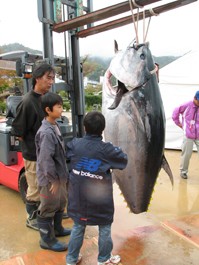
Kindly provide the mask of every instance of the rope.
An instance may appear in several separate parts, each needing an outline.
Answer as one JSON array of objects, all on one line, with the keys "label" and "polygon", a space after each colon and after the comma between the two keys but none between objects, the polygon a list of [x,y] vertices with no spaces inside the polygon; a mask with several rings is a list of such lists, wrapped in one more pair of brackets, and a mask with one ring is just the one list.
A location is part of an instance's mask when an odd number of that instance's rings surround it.
[{"label": "rope", "polygon": [[146,32],[144,38],[144,44],[146,42],[147,34],[148,34],[149,26],[151,21],[151,17],[150,16],[148,23]]},{"label": "rope", "polygon": [[145,10],[143,10],[143,43],[145,43],[145,36],[146,38],[145,33]]},{"label": "rope", "polygon": [[[136,24],[134,15],[133,10],[133,5],[134,4],[137,5],[134,0],[129,0],[130,7],[132,15],[132,18],[134,26],[136,37],[136,43],[139,44],[138,33],[138,26]],[[132,1],[133,3],[132,5]]]},{"label": "rope", "polygon": [[136,8],[141,8],[144,7],[139,5],[134,1],[136,0],[130,0],[133,2],[133,6],[138,7]]},{"label": "rope", "polygon": [[160,14],[153,12],[155,11],[151,8],[152,9],[149,9],[150,14],[153,16],[158,16]]},{"label": "rope", "polygon": [[139,28],[138,30],[139,22],[139,8],[137,8],[137,35],[139,30]]},{"label": "rope", "polygon": [[149,72],[152,74],[156,73],[157,69],[155,68]]},{"label": "rope", "polygon": [[[150,16],[148,23],[147,30],[144,38],[144,42],[146,42],[147,34],[148,34],[149,26],[151,21],[151,17]],[[153,8],[149,9],[149,11],[152,17],[153,16],[157,16],[160,14],[155,13],[153,9],[151,9]]]},{"label": "rope", "polygon": [[[129,0],[130,7],[132,15],[132,18],[134,26],[136,38],[136,41],[137,45],[139,44],[138,31],[139,12],[139,8],[142,8],[143,6],[138,5],[135,0]],[[147,42],[146,41],[146,40],[148,33],[151,20],[151,16],[149,19],[147,27],[147,30],[145,30],[145,10],[143,10],[143,43]],[[135,21],[135,17],[133,11],[133,5],[135,8],[136,6],[138,10],[137,13],[137,21]],[[149,11],[151,15],[152,16],[156,16],[160,14],[155,13],[153,9],[151,9],[153,8],[149,9]]]}]

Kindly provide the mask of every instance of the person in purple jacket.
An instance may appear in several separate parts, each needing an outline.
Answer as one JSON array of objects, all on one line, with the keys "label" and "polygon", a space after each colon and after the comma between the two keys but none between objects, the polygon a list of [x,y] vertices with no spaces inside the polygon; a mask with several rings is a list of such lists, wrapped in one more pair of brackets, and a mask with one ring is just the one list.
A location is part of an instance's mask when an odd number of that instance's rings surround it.
[{"label": "person in purple jacket", "polygon": [[184,135],[182,146],[181,160],[180,167],[180,175],[183,179],[187,179],[188,177],[188,170],[189,164],[193,149],[193,144],[195,143],[199,155],[199,91],[197,91],[195,95],[193,100],[181,105],[173,110],[172,118],[176,125],[183,129]]},{"label": "person in purple jacket", "polygon": [[102,113],[95,111],[87,113],[84,119],[84,126],[86,133],[82,138],[75,138],[67,144],[67,157],[70,161],[70,168],[68,194],[68,215],[73,219],[74,223],[68,247],[68,253],[66,259],[67,265],[74,265],[80,262],[81,258],[80,249],[82,245],[86,227],[88,225],[98,226],[99,230],[98,249],[99,247],[98,261],[98,265],[118,264],[120,261],[120,256],[111,254],[113,248],[113,244],[111,236],[111,227],[113,220],[114,213],[113,190],[111,169],[124,169],[127,164],[127,155],[118,147],[109,142],[102,141],[102,136],[105,126],[105,119]]}]

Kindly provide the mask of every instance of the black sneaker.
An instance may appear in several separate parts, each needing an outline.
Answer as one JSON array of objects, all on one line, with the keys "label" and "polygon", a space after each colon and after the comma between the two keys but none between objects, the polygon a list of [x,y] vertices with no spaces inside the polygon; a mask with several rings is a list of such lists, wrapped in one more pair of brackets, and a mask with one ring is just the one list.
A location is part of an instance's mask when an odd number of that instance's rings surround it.
[{"label": "black sneaker", "polygon": [[187,173],[182,173],[180,174],[181,178],[186,179],[188,178]]}]

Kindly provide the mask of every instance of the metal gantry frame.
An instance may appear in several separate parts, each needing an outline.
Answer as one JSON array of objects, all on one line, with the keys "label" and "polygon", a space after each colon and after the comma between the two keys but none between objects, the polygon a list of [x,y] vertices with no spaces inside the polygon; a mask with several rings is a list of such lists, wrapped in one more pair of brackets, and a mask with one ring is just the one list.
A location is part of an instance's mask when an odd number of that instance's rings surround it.
[{"label": "metal gantry frame", "polygon": [[[84,94],[82,70],[80,59],[79,44],[79,38],[85,37],[119,27],[132,23],[132,16],[128,16],[107,22],[97,26],[92,25],[94,22],[113,17],[113,16],[124,13],[131,10],[129,1],[122,2],[93,12],[93,0],[87,0],[87,6],[83,5],[84,0],[38,0],[38,15],[39,19],[42,23],[43,31],[43,55],[46,60],[53,65],[54,63],[53,38],[53,31],[59,33],[64,32],[68,32],[68,47],[65,47],[65,50],[68,50],[68,57],[66,53],[65,63],[66,69],[65,73],[66,90],[70,93],[72,113],[72,119],[74,136],[82,136],[84,132],[83,125],[83,119],[85,112]],[[153,8],[154,9],[145,10],[145,18],[160,14],[171,10],[198,1],[196,0],[178,0]],[[134,4],[133,9],[135,9],[139,6],[143,7],[158,2],[164,2],[159,0],[133,0]],[[135,14],[135,18],[139,20],[143,19],[143,12]]]},{"label": "metal gantry frame", "polygon": [[[71,30],[72,31],[68,31],[68,46],[69,47],[65,47],[65,54],[68,49],[68,55],[69,56],[65,55],[65,61],[66,73],[65,77],[66,87],[66,91],[68,91],[70,95],[73,132],[74,136],[79,136],[81,137],[84,133],[83,123],[83,119],[85,112],[85,108],[83,82],[82,69],[80,60],[79,47],[79,38],[75,34],[75,32]],[[42,23],[43,35],[43,56],[45,60],[46,60],[54,66],[53,34],[53,26],[57,18],[56,16],[61,14],[56,14],[55,8],[58,6],[60,1],[56,0],[38,0],[38,15],[39,19]],[[69,1],[61,1],[62,6],[61,9],[64,18],[71,19],[77,17],[77,1],[73,0]],[[89,8],[84,6],[83,11],[90,12]],[[88,6],[91,6],[92,1],[88,1]],[[56,90],[56,85],[53,88],[54,93]]]}]

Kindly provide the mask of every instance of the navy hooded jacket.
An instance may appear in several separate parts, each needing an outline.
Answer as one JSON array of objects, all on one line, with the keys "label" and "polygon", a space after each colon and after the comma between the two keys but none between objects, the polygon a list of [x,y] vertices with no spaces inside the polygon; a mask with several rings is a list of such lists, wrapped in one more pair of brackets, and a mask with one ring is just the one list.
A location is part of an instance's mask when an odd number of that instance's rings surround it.
[{"label": "navy hooded jacket", "polygon": [[68,192],[68,215],[76,222],[85,225],[104,225],[111,224],[113,221],[114,208],[111,169],[124,169],[127,164],[127,155],[118,147],[113,146],[110,142],[106,143],[102,141],[102,137],[91,135],[86,135],[82,138],[75,138],[67,144],[67,157],[70,161],[69,189]]}]

